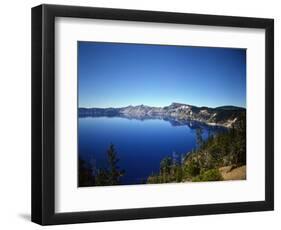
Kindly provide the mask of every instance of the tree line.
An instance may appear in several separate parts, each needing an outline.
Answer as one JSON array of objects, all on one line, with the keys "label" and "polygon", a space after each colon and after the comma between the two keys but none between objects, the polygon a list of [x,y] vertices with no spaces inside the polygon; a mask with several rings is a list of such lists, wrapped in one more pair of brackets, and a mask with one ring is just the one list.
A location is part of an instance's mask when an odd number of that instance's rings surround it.
[{"label": "tree line", "polygon": [[96,168],[95,165],[92,165],[88,163],[81,158],[79,156],[79,166],[78,164],[79,170],[79,176],[78,181],[79,187],[98,186],[112,185],[116,185],[120,184],[120,178],[124,175],[125,171],[120,169],[118,165],[119,160],[117,156],[117,153],[113,144],[111,144],[106,152],[107,162],[107,167],[103,168]]},{"label": "tree line", "polygon": [[223,180],[222,176],[219,170],[220,167],[231,166],[232,169],[246,164],[246,113],[240,114],[240,116],[232,126],[232,127],[225,132],[214,135],[210,135],[206,140],[203,140],[203,132],[201,128],[197,128],[196,133],[196,138],[197,148],[186,154],[181,161],[174,161],[172,157],[169,156],[163,159],[160,163],[160,169],[158,173],[153,173],[147,178],[147,183],[167,183],[172,182],[195,181],[216,181]]},{"label": "tree line", "polygon": [[[219,170],[220,167],[231,166],[232,169],[246,164],[246,114],[242,114],[231,127],[227,131],[213,135],[214,134],[208,134],[208,138],[204,141],[202,128],[198,127],[196,130],[196,148],[186,154],[180,155],[173,153],[173,156],[168,156],[161,160],[159,167],[159,171],[150,175],[144,183],[164,183],[194,181],[215,181],[224,180]],[[125,174],[124,170],[120,169],[118,165],[119,161],[114,145],[111,143],[106,152],[107,166],[103,168],[97,168],[94,164],[90,164],[79,157],[79,172],[78,181],[79,187],[96,186],[117,185],[121,184],[121,177]]]}]

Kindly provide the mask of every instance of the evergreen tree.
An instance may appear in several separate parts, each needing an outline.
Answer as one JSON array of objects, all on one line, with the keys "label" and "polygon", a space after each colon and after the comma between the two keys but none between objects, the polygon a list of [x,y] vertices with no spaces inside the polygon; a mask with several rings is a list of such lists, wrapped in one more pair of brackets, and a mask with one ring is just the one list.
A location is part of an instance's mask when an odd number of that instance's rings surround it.
[{"label": "evergreen tree", "polygon": [[246,164],[246,117],[244,114],[239,120],[236,125],[237,134],[236,141],[237,146],[236,161],[235,163],[238,164]]},{"label": "evergreen tree", "polygon": [[199,148],[201,147],[203,143],[203,139],[202,134],[203,136],[203,131],[201,127],[197,127],[199,128],[196,128],[196,139],[197,149],[201,149]]},{"label": "evergreen tree", "polygon": [[226,166],[230,166],[231,170],[235,168],[246,164],[246,113],[242,113],[237,119],[231,128],[215,135],[209,135],[208,139],[204,141],[202,136],[203,134],[202,128],[196,128],[196,139],[197,149],[186,154],[179,164],[175,153],[173,154],[173,158],[169,157],[164,158],[160,163],[160,175],[154,174],[148,178],[148,183],[160,183],[188,181],[215,181],[222,180],[223,178],[220,172],[220,168]]},{"label": "evergreen tree", "polygon": [[108,180],[109,180],[108,176],[108,172],[106,170],[102,169],[98,169],[97,172],[96,176],[95,177],[95,185],[100,186],[108,185]]},{"label": "evergreen tree", "polygon": [[171,157],[167,157],[163,159],[160,163],[160,174],[163,181],[161,182],[163,183],[168,182],[169,178],[169,174],[171,173],[172,164],[172,160]]},{"label": "evergreen tree", "polygon": [[119,170],[118,164],[119,160],[117,157],[117,153],[113,144],[110,144],[109,148],[107,151],[107,157],[109,165],[108,174],[108,185],[115,185],[120,183],[120,177],[123,176],[124,172],[124,170]]},{"label": "evergreen tree", "polygon": [[84,160],[79,157],[79,163],[78,168],[79,172],[78,177],[78,185],[79,187],[92,186],[95,184],[95,178],[93,174],[93,170]]}]

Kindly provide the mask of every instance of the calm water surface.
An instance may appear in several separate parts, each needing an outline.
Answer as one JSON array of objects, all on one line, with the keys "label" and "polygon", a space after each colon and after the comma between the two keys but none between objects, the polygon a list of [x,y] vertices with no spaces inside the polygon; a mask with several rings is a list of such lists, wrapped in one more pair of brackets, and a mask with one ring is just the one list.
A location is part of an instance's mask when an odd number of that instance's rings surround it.
[{"label": "calm water surface", "polygon": [[[116,117],[86,117],[84,118],[79,118],[79,156],[84,160],[98,168],[106,167],[106,151],[111,143],[114,144],[119,160],[119,164],[120,168],[125,170],[125,174],[121,180],[121,184],[139,184],[146,180],[148,176],[155,172],[159,172],[160,161],[167,156],[178,156],[179,160],[181,155],[186,153],[196,148],[196,128],[197,124],[190,123],[180,124],[174,121],[168,121],[160,119],[141,120]],[[207,138],[208,134],[219,132],[224,130],[223,128],[206,126],[203,126],[203,138]]]}]

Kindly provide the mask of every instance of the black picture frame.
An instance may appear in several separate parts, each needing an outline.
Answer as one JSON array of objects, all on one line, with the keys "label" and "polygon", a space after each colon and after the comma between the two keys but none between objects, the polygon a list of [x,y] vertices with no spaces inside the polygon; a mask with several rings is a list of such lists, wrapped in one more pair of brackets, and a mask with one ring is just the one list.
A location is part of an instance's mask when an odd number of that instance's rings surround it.
[{"label": "black picture frame", "polygon": [[[64,224],[90,222],[125,220],[136,219],[202,215],[273,210],[274,206],[274,19],[238,17],[193,14],[116,9],[54,5],[40,5],[32,8],[32,212],[32,221],[42,225]],[[265,117],[265,144],[265,201],[195,205],[129,209],[64,213],[55,213],[55,98],[55,52],[54,41],[55,31],[55,17],[63,17],[118,20],[163,23],[221,26],[248,28],[258,28],[265,29],[265,90],[266,94]]]}]

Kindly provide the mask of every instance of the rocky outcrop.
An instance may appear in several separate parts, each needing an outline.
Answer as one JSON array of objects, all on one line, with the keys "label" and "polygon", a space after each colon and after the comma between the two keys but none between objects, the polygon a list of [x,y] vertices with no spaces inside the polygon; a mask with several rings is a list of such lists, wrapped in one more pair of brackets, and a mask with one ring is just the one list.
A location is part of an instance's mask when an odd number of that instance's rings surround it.
[{"label": "rocky outcrop", "polygon": [[244,108],[232,106],[225,106],[213,108],[207,107],[199,107],[191,105],[179,103],[172,103],[171,105],[163,107],[154,107],[143,105],[122,107],[120,108],[79,108],[79,117],[88,116],[98,117],[101,116],[113,117],[115,116],[131,118],[146,119],[153,118],[172,119],[180,121],[196,121],[206,123],[210,125],[218,125],[226,127],[230,127],[235,124],[241,115],[246,113],[246,109]]}]

